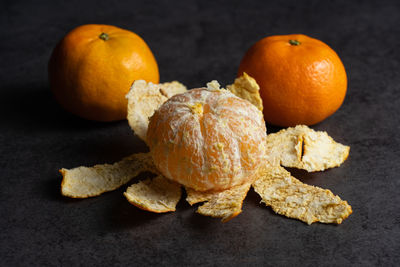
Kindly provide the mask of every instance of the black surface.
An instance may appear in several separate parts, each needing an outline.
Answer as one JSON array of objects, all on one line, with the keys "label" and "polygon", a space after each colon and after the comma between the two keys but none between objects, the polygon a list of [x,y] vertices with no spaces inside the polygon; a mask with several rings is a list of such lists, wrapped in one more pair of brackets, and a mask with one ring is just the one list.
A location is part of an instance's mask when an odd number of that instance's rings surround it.
[{"label": "black surface", "polygon": [[[400,55],[400,6],[398,1],[275,1],[178,1],[104,1],[45,1],[1,1],[0,12],[0,180],[0,266],[84,265],[249,265],[253,266],[280,265],[395,266],[400,262],[399,153]],[[296,171],[295,175],[304,182],[330,189],[352,205],[354,213],[340,226],[317,224],[311,226],[274,214],[271,209],[259,204],[260,199],[252,190],[245,201],[243,213],[224,225],[219,220],[196,215],[193,208],[181,200],[175,213],[160,215],[144,212],[130,205],[122,195],[124,188],[98,197],[84,200],[69,200],[59,194],[61,178],[57,169],[115,161],[131,153],[147,150],[143,142],[133,136],[126,121],[106,124],[85,121],[67,114],[55,104],[49,91],[47,79],[47,63],[52,49],[61,37],[76,26],[87,23],[100,23],[116,25],[136,32],[146,40],[158,60],[162,81],[178,80],[191,87],[201,86],[215,78],[225,85],[234,79],[240,59],[251,44],[265,36],[275,34],[304,33],[328,43],[340,56],[346,68],[349,82],[347,96],[341,109],[331,117],[312,128],[327,131],[336,140],[351,146],[350,157],[341,167],[318,173]],[[269,126],[270,131],[278,130]]]}]

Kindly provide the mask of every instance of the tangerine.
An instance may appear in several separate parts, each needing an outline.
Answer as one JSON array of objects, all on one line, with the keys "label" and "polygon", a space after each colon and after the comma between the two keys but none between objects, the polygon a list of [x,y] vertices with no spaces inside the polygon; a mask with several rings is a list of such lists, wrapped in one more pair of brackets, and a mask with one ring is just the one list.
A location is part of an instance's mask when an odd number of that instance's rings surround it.
[{"label": "tangerine", "polygon": [[202,88],[190,90],[183,94],[175,95],[164,103],[151,117],[146,138],[156,167],[165,177],[198,191],[219,191],[254,180],[265,161],[266,135],[266,128],[261,111],[249,102],[237,97],[228,91],[219,89],[215,90]]},{"label": "tangerine", "polygon": [[326,44],[316,39],[299,34],[291,35],[277,35],[264,38],[255,43],[247,52],[240,63],[238,73],[239,77],[245,72],[254,78],[260,86],[260,93],[264,107],[264,119],[269,123],[280,126],[293,126],[301,124],[312,125],[321,121],[333,114],[343,103],[347,88],[347,78],[345,69],[338,55]]},{"label": "tangerine", "polygon": [[103,121],[112,121],[125,119],[127,114],[127,101],[125,97],[129,90],[130,86],[134,80],[141,79],[155,83],[159,83],[159,75],[158,66],[154,56],[150,49],[142,38],[134,33],[114,26],[90,24],[77,27],[70,32],[61,40],[53,51],[49,64],[49,77],[51,89],[56,99],[63,108],[76,115],[90,120]]}]

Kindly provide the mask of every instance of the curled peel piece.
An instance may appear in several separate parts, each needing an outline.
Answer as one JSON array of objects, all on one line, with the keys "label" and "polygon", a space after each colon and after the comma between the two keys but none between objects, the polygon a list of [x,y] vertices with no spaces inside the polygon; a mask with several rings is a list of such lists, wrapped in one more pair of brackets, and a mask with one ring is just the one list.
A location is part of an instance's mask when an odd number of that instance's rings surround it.
[{"label": "curled peel piece", "polygon": [[60,171],[63,177],[61,185],[61,191],[62,195],[73,198],[84,198],[97,196],[105,192],[114,190],[125,184],[142,172],[147,171],[155,171],[156,169],[153,163],[150,153],[138,153],[127,157],[116,163],[112,164],[108,164],[96,165],[92,167],[78,167],[70,170],[62,168]]},{"label": "curled peel piece", "polygon": [[171,181],[160,175],[152,179],[147,179],[136,184],[131,185],[126,191],[124,195],[129,202],[135,206],[141,209],[157,213],[162,213],[174,211],[176,210],[176,206],[179,201],[181,197],[181,186],[176,183]]},{"label": "curled peel piece", "polygon": [[241,98],[247,100],[254,105],[261,111],[263,111],[263,105],[262,100],[259,93],[260,88],[255,79],[250,76],[247,73],[243,73],[243,75],[235,79],[234,83],[230,85],[227,85],[227,90],[231,91],[232,93]]},{"label": "curled peel piece", "polygon": [[223,89],[222,87],[221,89],[219,82],[217,80],[213,80],[209,82],[206,85],[207,89],[211,91],[217,91]]},{"label": "curled peel piece", "polygon": [[240,214],[242,210],[243,201],[246,196],[251,184],[247,183],[234,187],[230,189],[219,192],[200,192],[186,187],[187,196],[186,201],[191,205],[202,202],[206,202],[204,204],[198,207],[197,212],[198,213],[205,216],[209,216],[217,218],[221,218],[222,222],[226,222]]},{"label": "curled peel piece", "polygon": [[135,133],[137,135],[144,141],[146,141],[146,137],[149,119],[160,106],[168,99],[174,95],[186,92],[187,90],[184,85],[176,81],[159,84],[148,83],[143,80],[136,80],[132,85],[130,91],[126,96],[128,100],[128,113],[127,118],[130,126]]},{"label": "curled peel piece", "polygon": [[295,178],[287,171],[283,167],[277,166],[271,167],[265,169],[264,174],[257,180],[253,184],[253,188],[261,197],[263,202],[277,213],[291,218],[298,219],[309,224],[316,222],[327,223],[334,223],[339,224],[352,213],[352,207],[345,201],[341,200],[339,196],[335,196],[330,190],[304,184]]},{"label": "curled peel piece", "polygon": [[309,172],[318,171],[322,171],[326,169],[340,166],[347,158],[351,147],[336,142],[325,132],[319,131],[315,131],[304,125],[298,125],[298,126],[285,129],[273,134],[269,134],[267,137],[267,151],[269,151],[270,159],[273,165],[280,164],[286,167],[293,167],[306,170]]}]

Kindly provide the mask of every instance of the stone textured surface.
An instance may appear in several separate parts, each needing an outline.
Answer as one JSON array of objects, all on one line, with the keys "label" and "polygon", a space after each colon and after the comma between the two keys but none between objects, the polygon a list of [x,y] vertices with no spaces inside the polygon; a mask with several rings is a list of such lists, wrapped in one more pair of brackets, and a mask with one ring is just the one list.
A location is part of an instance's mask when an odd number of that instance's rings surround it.
[{"label": "stone textured surface", "polygon": [[[399,205],[400,119],[400,5],[398,1],[286,1],[99,1],[3,1],[0,5],[0,59],[0,250],[1,266],[133,265],[272,265],[322,265],[395,266],[400,260],[400,209]],[[341,167],[318,173],[290,170],[301,181],[326,188],[346,199],[355,212],[339,226],[316,224],[309,226],[296,220],[288,219],[259,204],[260,198],[251,190],[245,201],[242,214],[225,224],[215,219],[200,216],[182,199],[175,213],[160,215],[142,211],[129,204],[122,194],[125,188],[86,200],[73,200],[62,197],[59,191],[61,179],[58,169],[116,161],[132,153],[146,151],[145,144],[132,134],[127,122],[107,123],[87,122],[66,113],[52,100],[47,81],[47,64],[52,48],[68,30],[85,23],[113,24],[137,32],[147,41],[159,62],[161,81],[179,80],[189,87],[201,86],[215,78],[225,85],[233,81],[241,57],[251,44],[265,36],[274,34],[303,33],[324,41],[340,54],[348,74],[349,84],[345,101],[338,113],[312,128],[326,131],[338,142],[352,146],[349,158]],[[270,133],[280,129],[268,126]]]}]

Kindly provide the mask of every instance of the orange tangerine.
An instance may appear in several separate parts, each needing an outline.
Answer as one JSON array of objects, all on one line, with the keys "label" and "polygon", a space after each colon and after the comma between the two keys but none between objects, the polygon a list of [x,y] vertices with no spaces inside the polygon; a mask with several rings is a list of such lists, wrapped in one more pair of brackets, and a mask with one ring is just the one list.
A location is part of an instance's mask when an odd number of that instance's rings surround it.
[{"label": "orange tangerine", "polygon": [[198,191],[205,191],[210,190],[219,191],[254,180],[265,160],[266,128],[262,112],[249,102],[237,97],[226,90],[213,90],[202,88],[190,90],[183,94],[173,96],[160,107],[151,118],[147,134],[147,140],[156,167],[168,178]]}]

